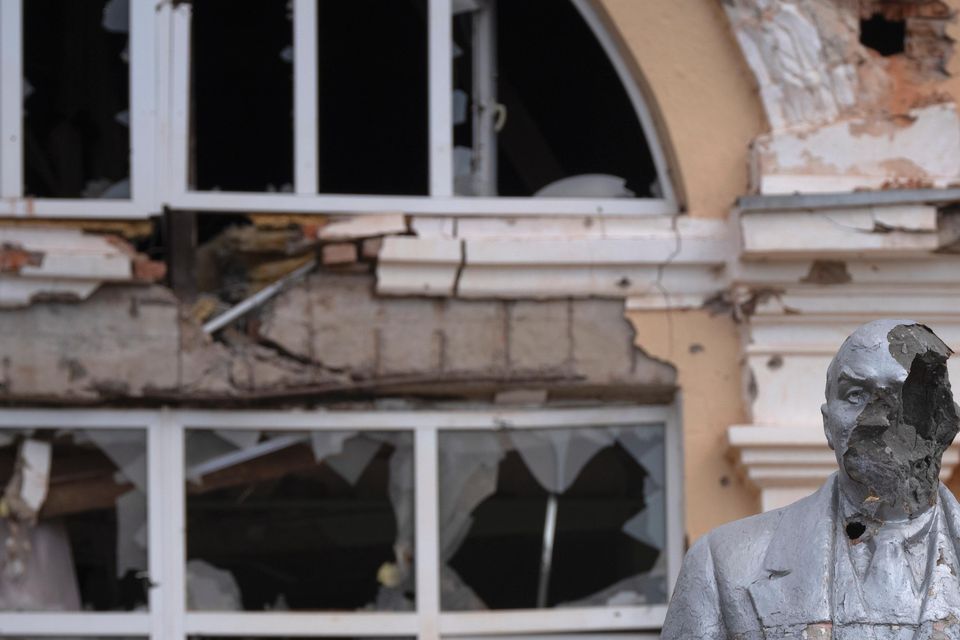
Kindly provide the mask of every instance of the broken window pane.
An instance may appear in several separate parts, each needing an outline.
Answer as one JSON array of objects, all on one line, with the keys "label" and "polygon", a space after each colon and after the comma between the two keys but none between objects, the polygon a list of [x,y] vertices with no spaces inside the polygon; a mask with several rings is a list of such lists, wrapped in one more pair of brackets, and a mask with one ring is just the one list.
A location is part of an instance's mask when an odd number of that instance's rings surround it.
[{"label": "broken window pane", "polygon": [[146,436],[142,430],[92,429],[88,430],[6,429],[0,432],[0,482],[3,486],[2,511],[5,515],[0,521],[0,610],[46,611],[113,610],[145,609],[147,600],[147,477]]},{"label": "broken window pane", "polygon": [[189,610],[413,610],[415,601],[412,439],[410,433],[333,431],[291,432],[244,430],[189,430],[186,435],[187,493],[187,604]]},{"label": "broken window pane", "polygon": [[65,198],[130,198],[130,135],[128,46],[129,24],[128,0],[28,0],[23,2],[24,138],[24,189],[27,196]]},{"label": "broken window pane", "polygon": [[272,0],[193,0],[192,5],[192,96],[193,106],[191,186],[199,190],[252,191],[293,191],[293,63],[292,16],[289,3]]},{"label": "broken window pane", "polygon": [[440,489],[441,601],[444,610],[468,610],[666,603],[666,548],[664,428],[661,424],[630,427],[447,432],[440,433]]},{"label": "broken window pane", "polygon": [[349,0],[318,0],[319,188],[322,193],[426,195],[428,182],[427,17],[425,0]]},{"label": "broken window pane", "polygon": [[[526,0],[517,3],[492,0],[464,0],[454,18],[454,168],[457,194],[554,197],[662,197],[657,174],[638,116],[615,69],[587,23],[569,0]],[[494,184],[485,183],[482,169],[486,153],[496,154]],[[486,33],[476,23],[488,7],[496,13],[495,26]],[[486,61],[495,62],[496,79],[492,88],[484,84],[490,79],[476,73]],[[476,127],[472,121],[481,113],[489,115],[490,127]]]}]

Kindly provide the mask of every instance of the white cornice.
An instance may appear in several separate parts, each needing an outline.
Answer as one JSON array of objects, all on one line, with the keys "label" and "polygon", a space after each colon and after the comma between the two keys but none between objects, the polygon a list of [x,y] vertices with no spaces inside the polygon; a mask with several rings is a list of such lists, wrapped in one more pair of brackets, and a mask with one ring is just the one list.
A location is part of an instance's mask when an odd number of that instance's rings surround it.
[{"label": "white cornice", "polygon": [[[838,468],[834,454],[828,447],[821,427],[813,425],[796,426],[735,425],[728,429],[727,437],[728,443],[736,456],[738,466],[748,480],[760,490],[763,510],[780,507],[792,500],[813,492]],[[949,477],[960,460],[960,443],[955,443],[944,454],[940,478],[945,479]]]}]

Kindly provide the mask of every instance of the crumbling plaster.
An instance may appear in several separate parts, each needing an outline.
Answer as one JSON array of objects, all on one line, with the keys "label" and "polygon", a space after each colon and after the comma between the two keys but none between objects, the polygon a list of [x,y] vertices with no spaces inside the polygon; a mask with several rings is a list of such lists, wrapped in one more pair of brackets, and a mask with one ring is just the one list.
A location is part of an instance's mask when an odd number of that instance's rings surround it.
[{"label": "crumbling plaster", "polygon": [[[958,97],[956,35],[957,1],[919,0],[892,3],[884,0],[783,0],[724,0],[723,5],[744,57],[753,72],[770,129],[756,138],[751,151],[751,189],[763,193],[825,192],[883,188],[944,187],[960,182],[960,119],[955,108]],[[884,55],[860,43],[860,21],[876,14],[904,22],[903,52]]]},{"label": "crumbling plaster", "polygon": [[757,509],[756,497],[739,476],[730,458],[726,454],[726,428],[743,420],[745,415],[740,346],[741,328],[729,314],[714,314],[702,309],[659,312],[636,310],[627,311],[626,316],[634,328],[636,345],[652,358],[672,364],[676,370],[683,429],[685,516],[686,532],[691,543],[718,524],[753,514]]},{"label": "crumbling plaster", "polygon": [[78,404],[117,403],[226,404],[323,402],[348,397],[400,396],[492,400],[501,391],[523,388],[545,390],[549,399],[608,399],[668,404],[675,390],[675,370],[633,349],[630,325],[622,318],[622,302],[615,300],[479,301],[376,297],[371,275],[318,273],[285,291],[237,326],[225,328],[215,339],[204,333],[186,305],[161,286],[105,285],[82,304],[53,302],[0,312],[0,401],[10,403]]}]

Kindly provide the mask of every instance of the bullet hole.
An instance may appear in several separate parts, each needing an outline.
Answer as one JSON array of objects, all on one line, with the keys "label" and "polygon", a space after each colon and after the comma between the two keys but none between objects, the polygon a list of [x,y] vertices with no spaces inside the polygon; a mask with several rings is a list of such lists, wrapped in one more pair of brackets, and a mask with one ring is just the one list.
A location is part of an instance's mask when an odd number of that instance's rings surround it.
[{"label": "bullet hole", "polygon": [[730,478],[725,475],[720,477],[719,482],[722,487],[728,487],[730,484]]},{"label": "bullet hole", "polygon": [[847,524],[845,529],[846,533],[851,540],[856,540],[860,538],[864,533],[866,529],[865,525],[859,522],[854,521]]},{"label": "bullet hole", "polygon": [[769,370],[776,370],[780,369],[783,365],[783,359],[781,355],[775,354],[769,358],[766,364]]},{"label": "bullet hole", "polygon": [[865,46],[875,51],[885,57],[905,52],[906,28],[905,20],[890,20],[879,14],[874,14],[869,19],[860,21],[860,42]]},{"label": "bullet hole", "polygon": [[703,352],[705,349],[703,345],[698,343],[692,343],[689,347],[689,354],[697,354]]}]

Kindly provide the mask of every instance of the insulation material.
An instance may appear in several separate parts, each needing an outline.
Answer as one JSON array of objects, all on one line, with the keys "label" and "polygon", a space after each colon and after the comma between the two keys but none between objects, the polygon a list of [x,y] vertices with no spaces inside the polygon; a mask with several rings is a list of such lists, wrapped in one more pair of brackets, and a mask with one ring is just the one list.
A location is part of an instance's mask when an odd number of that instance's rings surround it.
[{"label": "insulation material", "polygon": [[[0,520],[0,538],[6,542],[0,546],[0,564],[4,569],[3,579],[0,579],[0,611],[78,611],[82,608],[68,534],[61,520],[46,520],[34,526],[25,527],[8,520]],[[31,552],[12,557],[10,540],[24,540]]]},{"label": "insulation material", "polygon": [[186,571],[187,609],[193,611],[243,611],[241,594],[239,587],[231,572],[218,568],[207,562],[195,559],[188,561]]}]

